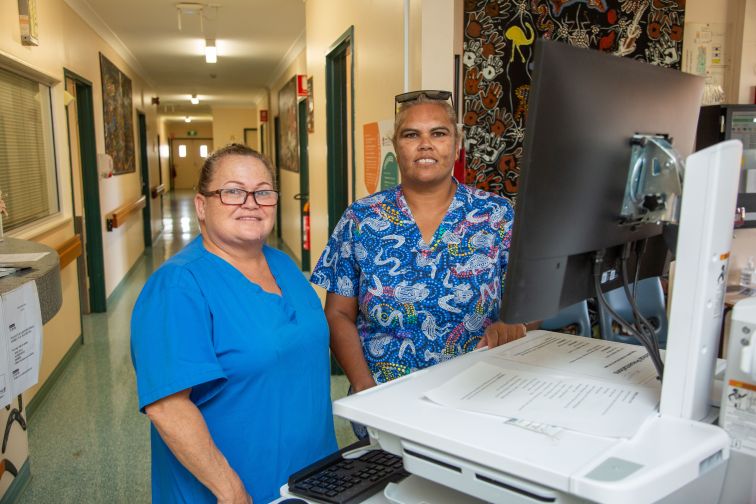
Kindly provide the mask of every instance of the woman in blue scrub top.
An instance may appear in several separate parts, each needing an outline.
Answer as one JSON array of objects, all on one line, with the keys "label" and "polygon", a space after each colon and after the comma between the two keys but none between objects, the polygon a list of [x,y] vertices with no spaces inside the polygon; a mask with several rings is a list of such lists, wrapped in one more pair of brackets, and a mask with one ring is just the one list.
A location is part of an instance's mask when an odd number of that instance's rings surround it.
[{"label": "woman in blue scrub top", "polygon": [[272,165],[259,152],[234,143],[215,152],[202,166],[195,206],[202,234],[152,274],[139,297],[132,315],[132,358],[136,373],[140,409],[151,419],[152,465],[152,496],[154,502],[263,503],[277,498],[289,475],[336,450],[330,398],[328,328],[320,301],[295,264],[286,255],[264,244],[273,227],[278,199]]}]

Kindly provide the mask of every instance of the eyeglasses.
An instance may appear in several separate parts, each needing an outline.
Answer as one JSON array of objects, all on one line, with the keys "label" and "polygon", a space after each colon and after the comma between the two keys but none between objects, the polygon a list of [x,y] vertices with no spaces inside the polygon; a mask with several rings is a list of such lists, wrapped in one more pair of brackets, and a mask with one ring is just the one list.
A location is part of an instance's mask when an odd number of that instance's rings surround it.
[{"label": "eyeglasses", "polygon": [[218,195],[222,204],[229,205],[242,205],[246,202],[248,197],[251,195],[256,204],[260,206],[272,206],[276,205],[279,199],[279,195],[278,191],[270,189],[266,189],[254,191],[248,191],[238,188],[228,188],[226,189],[220,189],[213,191],[201,192],[204,196],[208,196]]},{"label": "eyeglasses", "polygon": [[430,100],[434,100],[449,101],[453,107],[452,93],[448,91],[438,90],[418,90],[400,94],[395,96],[395,114],[398,113],[401,104],[412,102],[418,100],[420,96],[424,96]]}]

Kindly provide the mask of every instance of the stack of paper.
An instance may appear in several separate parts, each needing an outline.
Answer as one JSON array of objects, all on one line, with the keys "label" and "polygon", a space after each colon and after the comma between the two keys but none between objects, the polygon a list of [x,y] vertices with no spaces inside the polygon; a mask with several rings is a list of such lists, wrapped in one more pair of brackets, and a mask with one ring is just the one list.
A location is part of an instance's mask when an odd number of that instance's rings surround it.
[{"label": "stack of paper", "polygon": [[646,350],[638,346],[542,331],[518,341],[490,351],[486,359],[475,364],[441,386],[426,393],[426,397],[435,402],[446,406],[535,422],[608,437],[631,437],[647,417],[657,409],[661,388]]}]

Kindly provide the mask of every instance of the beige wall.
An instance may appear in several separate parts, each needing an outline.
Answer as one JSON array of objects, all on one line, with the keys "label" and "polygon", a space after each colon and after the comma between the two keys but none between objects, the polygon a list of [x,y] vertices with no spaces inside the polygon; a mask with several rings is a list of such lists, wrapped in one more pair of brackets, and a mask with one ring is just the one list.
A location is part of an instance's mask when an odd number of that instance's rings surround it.
[{"label": "beige wall", "polygon": [[[726,66],[724,72],[726,103],[752,103],[754,90],[756,86],[756,10],[756,0],[688,0],[686,7],[685,25],[709,23],[714,26],[724,26],[726,34],[725,51]],[[692,35],[687,33],[684,42],[684,59],[690,57],[693,42]]]},{"label": "beige wall", "polygon": [[737,14],[739,22],[735,24],[740,43],[739,46],[741,50],[739,59],[734,62],[739,71],[735,76],[735,83],[737,87],[737,95],[738,103],[756,103],[756,0],[738,0],[736,3],[739,10]]},{"label": "beige wall", "polygon": [[[157,176],[157,152],[156,137],[158,129],[155,108],[149,104],[152,93],[141,79],[110,46],[61,0],[38,0],[40,44],[35,47],[21,46],[20,41],[17,1],[0,2],[0,63],[39,75],[51,81],[53,100],[52,106],[61,212],[46,221],[8,234],[14,237],[39,241],[55,248],[59,246],[73,235],[68,137],[63,98],[63,69],[68,69],[91,82],[93,89],[96,142],[97,152],[104,152],[104,141],[99,54],[101,52],[132,79],[134,114],[134,139],[137,156],[136,172],[100,180],[101,222],[104,249],[106,293],[110,294],[144,251],[141,214],[136,214],[123,226],[111,232],[105,231],[105,215],[114,209],[141,196],[137,110],[145,112],[148,126],[147,149],[150,168],[150,179]],[[41,386],[81,333],[78,287],[74,262],[62,271],[63,306],[57,315],[45,325],[40,378]],[[35,388],[26,393],[28,400],[37,392]]]},{"label": "beige wall", "polygon": [[[67,131],[63,101],[63,66],[61,62],[65,55],[62,44],[48,42],[36,48],[20,46],[17,4],[13,2],[1,2],[0,10],[0,60],[3,64],[15,66],[22,70],[32,69],[45,75],[53,81],[53,114],[57,168],[58,172],[61,212],[40,226],[34,226],[8,233],[9,236],[38,241],[55,248],[73,236],[70,177],[68,157]],[[44,326],[42,358],[39,380],[39,384],[26,392],[23,399],[27,402],[33,398],[40,385],[44,383],[65,354],[81,333],[79,310],[78,282],[76,277],[75,262],[63,270],[61,276],[63,295],[63,304],[59,313]],[[40,11],[45,8],[50,17],[40,16],[40,33],[46,33],[49,40],[60,40],[63,36],[63,27],[53,21],[68,15],[67,8],[60,2],[44,2],[40,2]]]},{"label": "beige wall", "polygon": [[[300,202],[294,199],[294,195],[300,193],[300,174],[287,170],[280,170],[279,175],[278,186],[280,191],[281,223],[281,235],[284,242],[295,255],[297,259],[301,261],[301,227]],[[270,91],[269,117],[273,118],[279,115],[278,102],[278,96],[281,89],[296,74],[307,74],[307,67],[306,52],[302,51],[274,83]],[[310,167],[310,179],[311,185],[313,174],[312,167]],[[309,135],[310,142],[314,135]],[[322,107],[319,113],[324,113]],[[273,125],[272,118],[270,124]]]},{"label": "beige wall", "polygon": [[37,393],[81,334],[81,328],[79,308],[79,298],[76,262],[74,261],[61,270],[62,293],[64,302],[58,313],[44,325],[44,343],[38,384],[26,391],[23,396],[27,404]]},{"label": "beige wall", "polygon": [[[420,25],[421,33],[420,38],[421,42],[420,71],[421,79],[420,83],[411,83],[411,89],[430,89],[453,90],[454,76],[454,54],[461,52],[455,45],[455,37],[457,37],[457,22],[461,23],[462,19],[456,19],[455,4],[462,3],[457,0],[422,0]],[[412,23],[412,27],[416,27],[416,23]]]},{"label": "beige wall", "polygon": [[197,138],[213,138],[213,125],[212,121],[192,121],[190,124],[183,121],[173,121],[165,121],[165,130],[168,139],[177,138],[190,138],[188,132],[194,130],[197,134],[192,137]]},{"label": "beige wall", "polygon": [[216,148],[222,147],[230,143],[244,143],[244,128],[258,128],[258,117],[257,108],[231,108],[213,107],[212,112],[212,127],[214,143]]},{"label": "beige wall", "polygon": [[356,198],[367,195],[364,181],[362,128],[365,123],[393,118],[394,96],[403,91],[403,3],[399,1],[385,2],[376,2],[368,0],[308,0],[306,4],[306,38],[307,72],[313,79],[315,109],[314,114],[314,131],[309,138],[310,183],[312,258],[313,266],[322,252],[328,239],[326,126],[325,91],[325,68],[326,56],[333,43],[347,31],[350,26],[354,26],[354,116],[356,180]]},{"label": "beige wall", "polygon": [[[154,93],[147,89],[141,77],[132,70],[120,56],[75,13],[66,6],[62,9],[63,15],[59,22],[63,29],[62,38],[57,43],[65,48],[65,59],[57,63],[93,82],[93,90],[95,126],[97,153],[104,152],[104,138],[99,53],[103,54],[131,79],[133,92],[132,99],[135,108],[143,111],[147,116],[148,131],[147,138],[150,161],[153,165],[157,162],[155,146],[157,133],[156,110],[149,102]],[[133,214],[124,225],[109,232],[105,229],[105,216],[114,210],[141,197],[141,179],[138,155],[136,172],[100,180],[101,227],[103,234],[103,253],[105,260],[105,280],[106,294],[110,295],[143,252],[143,225],[140,213]],[[134,112],[135,144],[138,153],[137,118]],[[151,167],[152,176],[157,176],[156,167]],[[153,215],[160,211],[152,204]],[[149,185],[155,185],[151,180]]]}]

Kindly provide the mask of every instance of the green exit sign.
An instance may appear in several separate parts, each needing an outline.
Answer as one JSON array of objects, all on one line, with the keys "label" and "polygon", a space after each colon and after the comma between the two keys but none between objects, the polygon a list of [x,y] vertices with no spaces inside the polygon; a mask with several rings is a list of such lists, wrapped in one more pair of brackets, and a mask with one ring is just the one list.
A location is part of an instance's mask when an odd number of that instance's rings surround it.
[{"label": "green exit sign", "polygon": [[192,137],[198,136],[197,135],[197,131],[195,130],[188,130],[187,132],[187,136]]}]

